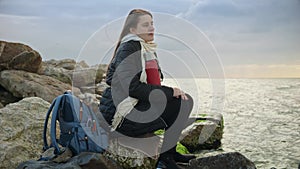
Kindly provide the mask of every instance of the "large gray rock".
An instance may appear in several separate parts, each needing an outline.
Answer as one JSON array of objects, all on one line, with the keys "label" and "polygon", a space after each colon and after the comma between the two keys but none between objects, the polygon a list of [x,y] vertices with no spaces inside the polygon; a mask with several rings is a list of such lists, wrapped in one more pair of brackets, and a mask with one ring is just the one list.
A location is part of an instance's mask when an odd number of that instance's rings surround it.
[{"label": "large gray rock", "polygon": [[72,81],[71,74],[72,76],[72,71],[64,68],[63,67],[59,67],[55,66],[52,64],[48,64],[47,62],[43,62],[41,67],[38,72],[38,74],[43,75],[49,76],[62,82],[65,83],[72,85]]},{"label": "large gray rock", "polygon": [[31,98],[26,98],[16,103],[10,104],[0,110],[0,168],[15,168],[20,162],[25,161],[29,159],[38,158],[41,153],[43,143],[42,138],[43,127],[45,115],[50,105],[49,103],[40,98],[34,97],[29,97]]},{"label": "large gray rock", "polygon": [[224,125],[223,124],[223,118],[221,114],[216,114],[210,115],[206,114],[201,116],[203,117],[199,117],[200,120],[198,120],[186,128],[183,132],[181,136],[180,143],[186,147],[190,152],[196,152],[200,150],[207,149],[216,149],[220,147],[221,145],[221,141],[223,134]]},{"label": "large gray rock", "polygon": [[38,74],[45,75],[49,76],[68,84],[72,85],[72,80],[74,69],[82,69],[89,68],[89,66],[83,61],[76,63],[76,61],[72,59],[66,59],[58,60],[50,59],[52,60],[45,61],[43,62],[41,67],[38,72]]},{"label": "large gray rock", "polygon": [[50,161],[39,161],[33,160],[22,163],[16,168],[18,169],[22,169],[26,168],[35,169],[58,169],[56,168],[63,169],[121,169],[121,167],[117,164],[111,160],[107,158],[101,154],[97,153],[94,153],[84,152],[70,159],[64,163],[58,163]]},{"label": "large gray rock", "polygon": [[146,141],[141,138],[140,139],[136,138],[122,137],[118,137],[120,138],[113,139],[111,140],[108,148],[104,155],[112,159],[118,163],[125,169],[147,169],[154,168],[158,155],[159,154],[157,154],[160,142],[156,138],[150,138],[152,139]]},{"label": "large gray rock", "polygon": [[187,169],[256,169],[256,167],[252,161],[251,161],[241,154],[237,152],[232,152],[234,153],[219,154],[219,155],[202,158],[195,159],[191,160],[189,166],[185,168]]},{"label": "large gray rock", "polygon": [[[149,137],[153,140],[146,140],[143,138],[138,138],[120,137],[111,141],[108,150],[105,155],[113,159],[119,163],[123,168],[127,169],[132,168],[136,169],[153,168],[156,162],[157,153],[161,144],[162,139],[163,135],[157,137]],[[223,119],[221,114],[215,114],[214,116],[210,115],[206,115],[199,120],[193,123],[196,119],[191,117],[190,122],[192,124],[187,127],[183,132],[181,136],[182,140],[180,141],[183,145],[187,147],[190,152],[195,152],[199,150],[204,149],[216,148],[220,146],[222,136],[223,132]]]},{"label": "large gray rock", "polygon": [[13,43],[2,41],[0,41],[0,71],[5,70],[12,70],[10,69],[18,70],[22,70],[30,72],[37,72],[40,67],[42,60],[42,59],[39,53],[28,46],[20,43]]},{"label": "large gray rock", "polygon": [[21,98],[28,97],[32,97],[36,96],[42,98],[47,101],[50,102],[59,95],[60,95],[67,90],[73,90],[74,94],[79,94],[81,90],[74,88],[71,86],[53,78],[44,75],[40,75],[23,71],[11,70],[5,70],[0,73],[0,85],[1,85],[7,90],[12,93],[15,97]]},{"label": "large gray rock", "polygon": [[83,60],[79,62],[77,62],[73,59],[63,59],[59,60],[51,59],[52,60],[45,61],[43,62],[47,65],[50,65],[56,67],[63,68],[67,70],[74,70],[76,68],[82,69],[85,68],[89,68],[90,66]]},{"label": "large gray rock", "polygon": [[[72,77],[73,85],[76,87],[81,88],[94,86],[102,81],[103,77],[103,75],[105,72],[105,70],[101,69],[101,66],[96,66],[94,67],[86,68],[82,68],[80,67],[75,69],[73,73],[72,71]],[[91,92],[94,93],[95,93],[95,91]]]},{"label": "large gray rock", "polygon": [[52,77],[63,82],[74,86],[81,89],[83,92],[94,93],[98,93],[95,89],[96,84],[101,82],[105,73],[106,69],[105,70],[106,66],[102,65],[97,65],[90,67],[83,61],[76,63],[75,60],[70,59],[58,60],[52,60],[54,59],[47,61],[44,62],[38,72],[38,74],[45,75]]},{"label": "large gray rock", "polygon": [[76,66],[76,61],[72,59],[66,59],[58,60],[50,59],[52,60],[44,61],[44,64],[53,66],[54,67],[65,68],[63,69],[70,70],[74,70]]}]

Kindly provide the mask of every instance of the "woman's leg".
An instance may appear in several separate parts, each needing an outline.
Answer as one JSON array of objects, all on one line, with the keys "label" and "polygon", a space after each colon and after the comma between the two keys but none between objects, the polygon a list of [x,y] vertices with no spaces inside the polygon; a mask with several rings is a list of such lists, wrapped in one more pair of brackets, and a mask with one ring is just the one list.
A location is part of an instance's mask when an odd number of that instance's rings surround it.
[{"label": "woman's leg", "polygon": [[161,151],[162,153],[167,151],[175,147],[181,134],[182,130],[186,127],[186,123],[189,117],[193,107],[193,100],[191,96],[187,94],[188,100],[183,100],[180,98],[174,98],[172,101],[168,102],[165,110],[161,117],[164,119],[168,126],[165,133],[162,147]]},{"label": "woman's leg", "polygon": [[175,163],[178,162],[187,162],[191,159],[195,157],[193,156],[189,156],[191,157],[180,155],[180,154],[176,152],[176,147],[177,143],[182,131],[186,126],[186,122],[187,122],[193,107],[193,101],[191,96],[187,95],[188,99],[189,100],[183,100],[180,98],[175,98],[167,104],[165,111],[162,115],[161,117],[164,119],[168,126],[166,129],[164,136],[163,143],[161,149],[161,153],[159,159],[159,160],[156,165],[157,168],[168,168],[177,169],[181,168]]},{"label": "woman's leg", "polygon": [[135,122],[125,118],[122,124],[117,130],[120,133],[130,137],[139,137],[146,134],[152,133],[160,129],[164,129],[166,126],[164,122],[161,118],[159,118],[151,122],[147,123],[143,123]]},{"label": "woman's leg", "polygon": [[[147,123],[143,123],[130,120],[125,118],[121,126],[116,130],[125,135],[132,137],[137,137],[148,133],[153,132],[159,129],[166,129],[165,137],[167,141],[165,142],[170,144],[170,146],[165,146],[165,148],[170,148],[171,145],[175,146],[177,142],[182,130],[186,127],[186,122],[190,115],[191,111],[193,107],[193,100],[191,96],[187,95],[188,100],[183,100],[180,98],[175,98],[168,102],[161,116],[156,119],[152,121]],[[135,108],[131,114],[137,114],[142,113],[137,110]]]}]

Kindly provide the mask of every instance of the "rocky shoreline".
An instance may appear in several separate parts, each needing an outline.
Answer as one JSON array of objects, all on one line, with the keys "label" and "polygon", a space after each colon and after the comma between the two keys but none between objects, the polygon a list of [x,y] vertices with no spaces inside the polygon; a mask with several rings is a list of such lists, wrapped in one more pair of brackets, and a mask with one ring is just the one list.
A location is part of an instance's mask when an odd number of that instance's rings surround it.
[{"label": "rocky shoreline", "polygon": [[[83,61],[78,63],[71,59],[55,60],[43,61],[39,53],[28,46],[23,44],[0,41],[0,146],[0,169],[5,168],[78,168],[151,168],[156,160],[143,153],[135,150],[121,143],[120,140],[111,140],[111,144],[107,152],[103,154],[89,153],[83,153],[77,156],[66,159],[64,163],[46,162],[36,161],[42,153],[42,134],[45,115],[53,99],[67,90],[72,90],[76,95],[82,99],[86,99],[96,105],[98,104],[105,84],[101,82],[105,74],[106,66],[104,65],[89,66]],[[203,149],[217,149],[221,146],[221,142],[223,131],[223,119],[221,115],[206,115],[202,116],[202,120],[194,123],[185,129],[182,135],[181,143],[191,152],[199,155]],[[214,156],[198,158],[190,162],[189,166],[182,167],[188,169],[206,168],[210,169],[219,168],[245,168],[249,169],[256,168],[254,164],[248,159],[239,153],[233,152],[234,153],[221,154]],[[136,154],[135,158],[124,156],[120,154]],[[208,134],[204,134],[203,127]]]}]

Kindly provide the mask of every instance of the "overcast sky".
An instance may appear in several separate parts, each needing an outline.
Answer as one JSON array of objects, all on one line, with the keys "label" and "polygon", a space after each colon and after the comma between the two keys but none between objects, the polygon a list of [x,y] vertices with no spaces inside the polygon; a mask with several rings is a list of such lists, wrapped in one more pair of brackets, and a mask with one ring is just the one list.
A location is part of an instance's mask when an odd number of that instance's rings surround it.
[{"label": "overcast sky", "polygon": [[[190,29],[180,25],[174,27],[171,23],[162,25],[160,19],[168,15],[172,18],[178,18],[179,23],[195,28],[185,32],[187,37],[185,42],[190,42],[191,48],[196,48],[195,44],[199,46],[201,42],[193,40],[194,31],[198,30],[215,48],[219,56],[220,64],[215,64],[211,67],[220,66],[224,69],[225,77],[244,77],[248,78],[263,77],[300,77],[300,0],[153,0],[149,1],[133,0],[128,1],[104,0],[75,0],[0,0],[0,40],[25,43],[41,53],[43,60],[69,58],[76,59],[84,53],[84,47],[98,32],[99,36],[97,44],[102,51],[104,45],[111,46],[116,41],[124,18],[132,8],[141,8],[149,10],[154,13],[155,29],[161,31],[169,25],[169,30],[185,30]],[[106,38],[99,40],[101,32],[107,24],[115,28],[108,42]],[[96,52],[89,52],[95,55],[85,53],[86,61],[90,64],[94,64],[98,58]],[[196,63],[185,61],[184,55],[177,58],[192,68],[191,71],[196,72]],[[177,67],[176,63],[162,57],[162,65]],[[206,53],[199,54],[205,66],[210,66],[210,60],[205,58]]]}]

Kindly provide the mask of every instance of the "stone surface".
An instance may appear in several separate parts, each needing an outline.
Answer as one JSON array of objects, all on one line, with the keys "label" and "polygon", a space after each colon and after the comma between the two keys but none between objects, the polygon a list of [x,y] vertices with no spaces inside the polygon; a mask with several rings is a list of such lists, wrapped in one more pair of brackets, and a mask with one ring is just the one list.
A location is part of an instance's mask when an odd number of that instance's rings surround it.
[{"label": "stone surface", "polygon": [[22,99],[23,98],[20,98],[13,96],[13,94],[8,91],[0,85],[0,102],[3,106],[3,107],[8,104],[11,103],[17,102],[18,101]]},{"label": "stone surface", "polygon": [[84,92],[93,93],[97,92],[96,88],[96,84],[101,82],[105,73],[106,70],[104,65],[97,65],[90,67],[83,61],[77,63],[73,60],[69,59],[65,59],[63,60],[51,60],[43,62],[41,67],[38,72],[38,74],[43,75],[49,76],[54,78],[65,83],[75,86],[79,88]]},{"label": "stone surface", "polygon": [[103,79],[101,82],[96,84],[97,85],[82,87],[80,88],[82,92],[87,93],[94,93],[98,95],[102,95],[104,91],[108,86],[104,81],[103,83]]},{"label": "stone surface", "polygon": [[73,75],[74,70],[88,69],[90,67],[83,61],[76,63],[76,61],[72,59],[68,59],[58,60],[50,59],[52,60],[45,61],[43,62],[41,67],[38,72],[40,74],[49,76],[68,84],[72,85],[72,81]]},{"label": "stone surface", "polygon": [[7,90],[12,93],[15,97],[21,98],[28,97],[34,97],[34,96],[42,98],[48,102],[52,102],[53,99],[62,94],[67,90],[72,90],[75,94],[79,94],[81,90],[74,88],[73,87],[69,85],[50,77],[27,72],[23,71],[11,70],[5,70],[0,73],[0,85],[1,85]]},{"label": "stone surface", "polygon": [[[72,74],[71,79],[72,77],[73,86],[84,89],[89,88],[96,86],[96,84],[101,82],[103,77],[104,71],[105,70],[99,69],[97,68],[99,67],[93,67],[89,68],[81,69],[76,69]],[[90,91],[90,90],[87,92],[94,93],[96,92],[94,91]]]},{"label": "stone surface", "polygon": [[86,62],[82,60],[83,61],[78,62],[76,66],[80,66],[82,68],[89,68],[89,66]]},{"label": "stone surface", "polygon": [[5,70],[11,70],[13,69],[18,70],[22,70],[30,72],[36,72],[39,70],[42,60],[42,59],[39,53],[28,46],[20,43],[14,43],[2,41],[0,41],[0,71]]},{"label": "stone surface", "polygon": [[224,126],[223,125],[223,118],[221,114],[215,114],[213,115],[203,115],[203,117],[199,117],[197,121],[185,129],[182,134],[180,143],[186,147],[190,152],[194,152],[205,149],[216,149],[220,147],[221,145],[221,138],[222,140]]},{"label": "stone surface", "polygon": [[72,78],[71,80],[72,71],[66,69],[62,67],[57,67],[51,63],[52,64],[48,64],[47,62],[44,62],[38,72],[38,74],[43,75],[49,76],[62,82],[72,85]]},{"label": "stone surface", "polygon": [[[131,138],[122,137],[117,139],[111,140],[108,150],[106,151],[104,155],[112,159],[118,163],[125,169],[147,169],[154,168],[157,159],[157,155],[152,156],[158,153],[152,151],[155,151],[155,147],[158,148],[158,144],[156,144],[154,140],[154,142],[145,142],[139,143],[139,141],[135,140],[131,140]],[[142,149],[145,148],[149,150]]]},{"label": "stone surface", "polygon": [[44,64],[48,65],[52,65],[53,67],[57,67],[66,69],[67,70],[74,70],[76,66],[76,61],[72,59],[66,59],[58,60],[50,59],[52,60],[44,61]]},{"label": "stone surface", "polygon": [[57,163],[50,161],[39,161],[33,160],[22,163],[16,168],[19,169],[28,168],[33,169],[43,169],[41,168],[55,169],[59,168],[60,169],[122,169],[120,166],[113,161],[107,158],[101,154],[95,153],[84,152],[68,160],[67,162],[63,163]]},{"label": "stone surface", "polygon": [[41,153],[42,148],[43,144],[42,137],[44,121],[45,116],[50,104],[42,99],[35,97],[30,97],[22,100],[16,103],[10,104],[0,110],[0,168],[14,168],[21,162],[30,159],[34,158],[38,158]]},{"label": "stone surface", "polygon": [[[118,162],[122,167],[126,169],[133,168],[139,169],[146,168],[152,168],[155,166],[156,160],[153,155],[155,153],[144,153],[150,150],[145,151],[141,150],[151,147],[153,151],[156,146],[158,151],[160,143],[150,145],[156,142],[155,140],[148,142],[142,139],[134,140],[131,138],[121,137],[116,140],[112,141],[106,155]],[[192,123],[196,119],[192,118],[190,119],[192,124],[187,127],[182,133],[181,138],[185,138],[180,142],[185,144],[190,152],[194,152],[204,148],[205,146],[205,149],[216,148],[220,146],[223,130],[222,116],[219,114],[213,116],[211,115],[205,115],[205,120],[201,120],[197,122]],[[217,141],[219,144],[215,145]],[[131,148],[133,147],[140,147],[138,148]],[[220,126],[216,125],[220,123]],[[200,136],[200,142],[198,141]],[[204,117],[200,118],[204,119]],[[120,140],[123,139],[123,141]]]},{"label": "stone surface", "polygon": [[219,154],[219,155],[202,158],[199,158],[191,160],[189,166],[185,168],[187,169],[256,169],[256,167],[253,162],[252,162],[244,156],[241,154],[237,152],[233,152],[231,153]]}]

